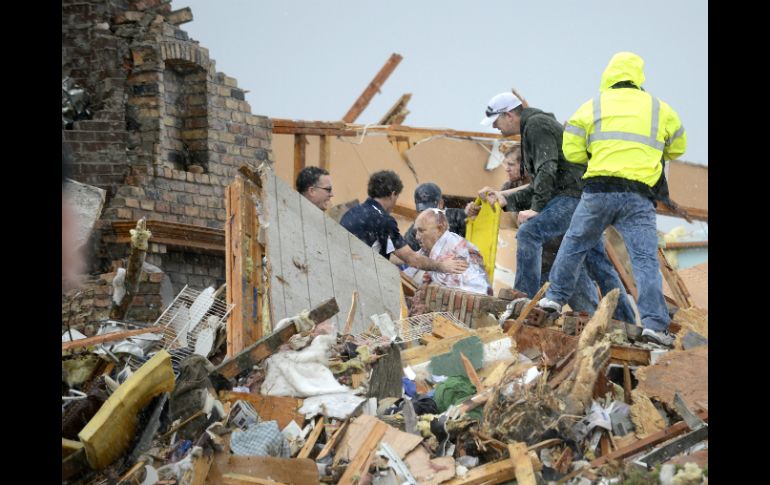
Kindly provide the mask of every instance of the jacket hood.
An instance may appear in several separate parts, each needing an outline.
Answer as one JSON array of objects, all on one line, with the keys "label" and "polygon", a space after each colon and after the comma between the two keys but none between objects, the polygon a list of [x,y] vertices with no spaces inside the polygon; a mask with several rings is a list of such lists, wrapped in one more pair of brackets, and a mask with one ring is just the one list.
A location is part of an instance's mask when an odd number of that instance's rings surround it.
[{"label": "jacket hood", "polygon": [[600,92],[607,90],[613,85],[621,81],[632,81],[636,86],[641,87],[645,79],[643,70],[644,62],[642,58],[637,55],[630,52],[621,52],[614,55],[609,62],[601,77]]}]

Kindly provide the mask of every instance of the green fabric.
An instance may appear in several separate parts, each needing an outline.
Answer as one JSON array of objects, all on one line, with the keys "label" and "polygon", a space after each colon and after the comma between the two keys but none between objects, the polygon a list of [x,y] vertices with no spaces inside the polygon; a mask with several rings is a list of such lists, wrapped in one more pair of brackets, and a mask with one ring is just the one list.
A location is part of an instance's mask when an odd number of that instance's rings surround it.
[{"label": "green fabric", "polygon": [[[435,391],[433,398],[437,405],[439,412],[445,412],[452,404],[458,404],[475,395],[477,392],[476,388],[466,376],[452,376],[445,381],[437,385]],[[478,407],[467,414],[476,419],[480,419],[482,414],[482,408]]]}]

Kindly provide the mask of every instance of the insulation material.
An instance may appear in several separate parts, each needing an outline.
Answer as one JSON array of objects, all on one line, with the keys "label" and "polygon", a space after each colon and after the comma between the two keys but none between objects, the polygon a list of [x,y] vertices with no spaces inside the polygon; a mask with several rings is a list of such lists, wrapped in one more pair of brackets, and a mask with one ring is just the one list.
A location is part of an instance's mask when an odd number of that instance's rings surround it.
[{"label": "insulation material", "polygon": [[267,373],[260,390],[261,394],[273,396],[306,397],[334,393],[345,393],[349,388],[338,383],[328,366],[331,346],[336,343],[336,335],[318,335],[307,348],[299,351],[290,350],[278,352],[267,359]]}]

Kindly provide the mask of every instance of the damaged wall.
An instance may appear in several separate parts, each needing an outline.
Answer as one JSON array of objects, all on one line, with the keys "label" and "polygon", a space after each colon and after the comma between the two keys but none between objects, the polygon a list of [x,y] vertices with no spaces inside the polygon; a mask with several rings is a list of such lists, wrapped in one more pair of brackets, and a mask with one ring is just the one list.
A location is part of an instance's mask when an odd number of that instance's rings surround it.
[{"label": "damaged wall", "polygon": [[[222,229],[225,221],[224,191],[241,165],[272,164],[271,137],[272,124],[267,117],[254,115],[235,79],[217,71],[208,51],[177,25],[193,19],[189,9],[173,11],[169,0],[122,0],[82,1],[62,0],[62,77],[69,76],[85,88],[91,98],[92,119],[76,121],[63,135],[73,154],[72,179],[107,190],[107,200],[97,229],[106,230],[112,221],[138,220],[141,216],[151,220]],[[201,257],[196,253],[172,245],[151,245],[148,260],[168,273],[177,292],[185,283],[199,288],[224,278],[224,254]],[[127,245],[100,244],[101,232],[97,230],[90,260],[90,271],[107,271],[112,261],[127,256]]]}]

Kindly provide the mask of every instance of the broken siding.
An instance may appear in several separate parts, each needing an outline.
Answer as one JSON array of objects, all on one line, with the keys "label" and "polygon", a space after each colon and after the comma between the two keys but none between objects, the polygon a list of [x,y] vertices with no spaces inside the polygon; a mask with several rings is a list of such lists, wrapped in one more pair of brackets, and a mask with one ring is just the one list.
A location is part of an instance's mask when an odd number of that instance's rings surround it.
[{"label": "broken siding", "polygon": [[384,259],[292,189],[270,171],[264,177],[264,192],[262,196],[266,202],[268,223],[267,238],[267,252],[271,275],[271,295],[273,322],[308,309],[333,295],[339,303],[340,311],[335,320],[339,327],[349,311],[352,292],[357,290],[360,298],[353,322],[353,332],[358,333],[368,328],[370,315],[386,313],[396,320],[400,313],[399,287],[400,277],[397,267]]}]

